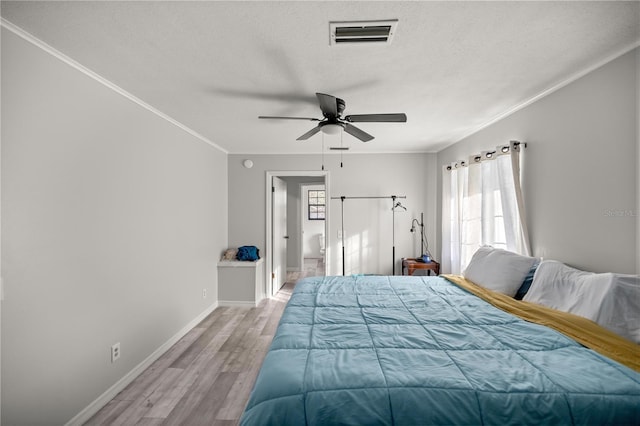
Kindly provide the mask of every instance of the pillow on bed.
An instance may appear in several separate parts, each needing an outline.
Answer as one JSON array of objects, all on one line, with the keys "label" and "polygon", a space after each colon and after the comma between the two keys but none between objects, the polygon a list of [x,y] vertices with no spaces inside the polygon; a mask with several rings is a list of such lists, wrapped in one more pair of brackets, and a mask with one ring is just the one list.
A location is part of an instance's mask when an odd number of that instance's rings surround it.
[{"label": "pillow on bed", "polygon": [[517,300],[522,300],[529,290],[533,281],[533,278],[538,265],[539,265],[539,259],[536,258],[536,260],[533,265],[528,272],[522,284],[516,293],[514,297]]},{"label": "pillow on bed", "polygon": [[532,257],[524,256],[508,251],[487,246],[483,246],[478,249],[472,257],[469,264],[463,274],[465,278],[475,283],[491,290],[497,291],[513,297],[521,286],[527,274],[537,259]]},{"label": "pillow on bed", "polygon": [[544,260],[537,268],[531,288],[523,300],[539,304],[563,311],[572,313],[589,319],[617,334],[640,344],[640,277],[633,275],[627,275],[611,273],[592,273],[573,268],[556,261]]}]

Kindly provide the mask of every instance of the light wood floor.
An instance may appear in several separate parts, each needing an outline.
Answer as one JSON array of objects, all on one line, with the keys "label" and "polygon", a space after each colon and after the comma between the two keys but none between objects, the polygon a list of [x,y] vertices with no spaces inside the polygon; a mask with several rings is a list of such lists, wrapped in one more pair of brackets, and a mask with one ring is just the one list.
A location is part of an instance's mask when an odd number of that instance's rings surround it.
[{"label": "light wood floor", "polygon": [[257,308],[219,307],[193,329],[137,378],[84,425],[183,425],[187,426],[210,425],[236,425],[243,411],[263,360],[271,342],[284,308],[298,279],[308,275],[322,274],[310,267],[301,273],[289,273],[285,284],[274,298],[263,300]]}]

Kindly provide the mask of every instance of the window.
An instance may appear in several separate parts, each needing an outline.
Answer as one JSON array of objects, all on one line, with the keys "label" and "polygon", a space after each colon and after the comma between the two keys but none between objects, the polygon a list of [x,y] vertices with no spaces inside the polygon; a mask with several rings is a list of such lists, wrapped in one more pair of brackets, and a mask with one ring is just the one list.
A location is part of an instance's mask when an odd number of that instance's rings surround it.
[{"label": "window", "polygon": [[325,220],[325,190],[308,190],[308,220]]},{"label": "window", "polygon": [[524,217],[524,204],[520,182],[520,153],[519,142],[512,141],[508,147],[498,147],[490,154],[486,152],[476,157],[479,161],[472,161],[468,164],[457,163],[443,169],[442,240],[442,269],[451,273],[458,274],[463,272],[475,252],[481,245],[488,245],[528,256],[530,252],[527,227]]}]

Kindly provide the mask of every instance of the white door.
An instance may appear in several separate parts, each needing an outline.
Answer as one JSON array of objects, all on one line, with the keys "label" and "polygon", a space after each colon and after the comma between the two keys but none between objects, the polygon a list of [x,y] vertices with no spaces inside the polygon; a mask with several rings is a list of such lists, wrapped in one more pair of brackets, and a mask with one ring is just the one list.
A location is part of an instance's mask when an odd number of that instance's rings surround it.
[{"label": "white door", "polygon": [[279,178],[274,176],[272,182],[272,205],[273,211],[272,218],[273,222],[272,227],[273,231],[272,250],[272,287],[273,296],[279,290],[286,281],[287,259],[287,242],[288,238],[287,231],[287,186],[286,182]]}]

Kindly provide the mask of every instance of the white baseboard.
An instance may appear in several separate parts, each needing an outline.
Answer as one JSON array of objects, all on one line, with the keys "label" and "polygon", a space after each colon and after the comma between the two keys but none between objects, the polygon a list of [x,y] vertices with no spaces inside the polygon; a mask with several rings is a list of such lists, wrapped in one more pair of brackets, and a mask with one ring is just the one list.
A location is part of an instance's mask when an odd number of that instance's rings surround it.
[{"label": "white baseboard", "polygon": [[144,360],[119,380],[106,391],[65,424],[65,426],[78,426],[82,425],[87,421],[116,396],[121,391],[141,374],[147,368],[197,325],[219,306],[219,303],[214,303],[186,325],[182,329],[163,344]]},{"label": "white baseboard", "polygon": [[218,302],[218,306],[223,307],[247,307],[251,308],[253,307],[257,307],[260,301],[261,300],[255,301],[257,302],[243,301],[233,301],[219,300]]}]

